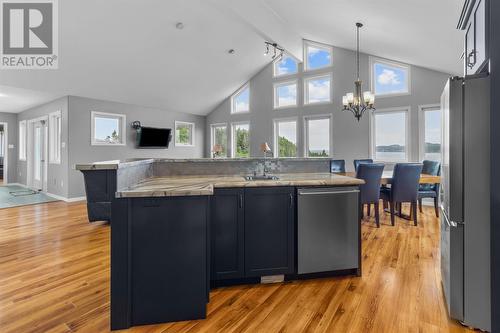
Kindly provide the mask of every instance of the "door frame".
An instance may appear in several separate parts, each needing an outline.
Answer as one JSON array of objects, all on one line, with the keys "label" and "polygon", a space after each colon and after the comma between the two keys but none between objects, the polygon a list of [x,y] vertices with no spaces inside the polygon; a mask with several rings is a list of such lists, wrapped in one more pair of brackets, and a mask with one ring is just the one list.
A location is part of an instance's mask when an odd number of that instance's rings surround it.
[{"label": "door frame", "polygon": [[34,131],[34,123],[41,121],[45,121],[44,139],[44,143],[43,152],[45,158],[43,163],[44,165],[42,187],[42,192],[47,192],[48,188],[48,123],[48,115],[47,115],[36,118],[27,121],[27,153],[26,157],[27,167],[27,185],[29,188],[33,188],[33,163]]},{"label": "door frame", "polygon": [[5,136],[4,145],[4,158],[3,179],[3,184],[1,185],[7,185],[8,183],[8,164],[9,160],[8,151],[9,146],[8,141],[9,143],[8,136],[8,123],[6,122],[0,122],[0,125],[4,125],[4,138]]}]

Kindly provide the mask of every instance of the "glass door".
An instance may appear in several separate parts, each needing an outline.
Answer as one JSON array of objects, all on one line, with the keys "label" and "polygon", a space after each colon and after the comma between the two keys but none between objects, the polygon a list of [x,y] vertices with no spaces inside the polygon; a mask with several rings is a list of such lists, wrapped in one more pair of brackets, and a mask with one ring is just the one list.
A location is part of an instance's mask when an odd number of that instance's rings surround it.
[{"label": "glass door", "polygon": [[38,190],[42,190],[44,181],[45,155],[45,124],[42,120],[34,124],[33,131],[33,181],[33,188]]}]

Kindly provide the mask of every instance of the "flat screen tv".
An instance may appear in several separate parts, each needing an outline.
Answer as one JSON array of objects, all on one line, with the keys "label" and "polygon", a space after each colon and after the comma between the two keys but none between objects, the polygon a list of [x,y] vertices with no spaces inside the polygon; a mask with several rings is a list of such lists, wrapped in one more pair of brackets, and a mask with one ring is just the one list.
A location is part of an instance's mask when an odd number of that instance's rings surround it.
[{"label": "flat screen tv", "polygon": [[164,149],[168,148],[170,142],[172,138],[171,132],[171,128],[161,128],[145,127],[141,127],[137,132],[137,144],[138,148],[153,148]]}]

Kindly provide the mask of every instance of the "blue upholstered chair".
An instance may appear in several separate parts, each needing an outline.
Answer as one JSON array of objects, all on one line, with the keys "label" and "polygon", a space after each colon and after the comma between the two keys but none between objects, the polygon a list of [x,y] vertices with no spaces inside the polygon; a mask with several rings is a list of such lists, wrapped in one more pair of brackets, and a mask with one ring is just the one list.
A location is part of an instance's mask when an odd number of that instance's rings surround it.
[{"label": "blue upholstered chair", "polygon": [[382,173],[383,174],[384,164],[373,164],[361,163],[358,167],[356,174],[356,178],[363,179],[366,183],[360,186],[360,196],[361,212],[365,204],[369,205],[368,206],[368,216],[369,214],[369,206],[374,203],[376,225],[380,228],[379,215],[380,185]]},{"label": "blue upholstered chair", "polygon": [[[436,217],[439,217],[438,201],[439,197],[439,188],[440,184],[439,183],[435,184],[420,184],[418,194],[419,211],[422,212],[422,199],[427,198],[434,198],[434,205]],[[425,174],[439,176],[441,172],[441,163],[437,161],[425,160],[424,159],[422,173]]]},{"label": "blue upholstered chair", "polygon": [[356,159],[353,161],[354,165],[355,171],[357,171],[359,165],[362,164],[373,163],[373,159]]},{"label": "blue upholstered chair", "polygon": [[[422,171],[423,165],[419,163],[398,163],[395,164],[392,178],[391,187],[383,187],[381,190],[381,197],[384,201],[389,203],[391,219],[391,224],[395,226],[395,206],[401,207],[401,203],[406,202],[411,202],[411,215],[413,216],[414,224],[417,227],[417,205],[419,185],[420,175]],[[402,214],[400,210],[398,214]]]},{"label": "blue upholstered chair", "polygon": [[345,165],[345,160],[331,160],[330,163],[330,172],[333,173],[344,173],[346,172]]}]

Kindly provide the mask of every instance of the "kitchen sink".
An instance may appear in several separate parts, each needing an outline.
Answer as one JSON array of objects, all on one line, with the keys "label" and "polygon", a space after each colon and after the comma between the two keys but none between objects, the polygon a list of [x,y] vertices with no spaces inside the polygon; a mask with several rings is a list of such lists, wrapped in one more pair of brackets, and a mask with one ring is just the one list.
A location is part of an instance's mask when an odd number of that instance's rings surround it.
[{"label": "kitchen sink", "polygon": [[268,180],[279,180],[279,178],[278,176],[270,175],[247,175],[246,177],[245,175],[245,180],[250,181]]}]

